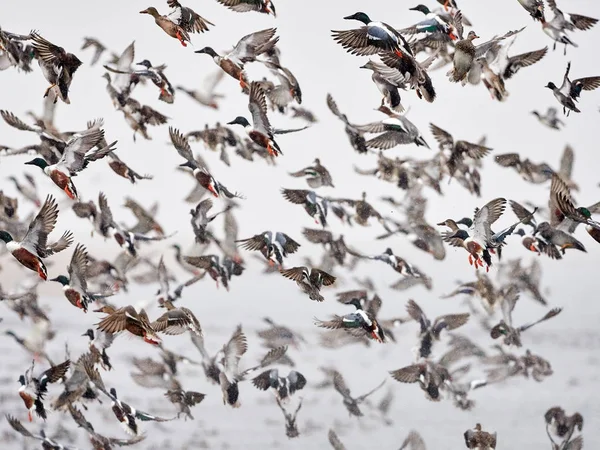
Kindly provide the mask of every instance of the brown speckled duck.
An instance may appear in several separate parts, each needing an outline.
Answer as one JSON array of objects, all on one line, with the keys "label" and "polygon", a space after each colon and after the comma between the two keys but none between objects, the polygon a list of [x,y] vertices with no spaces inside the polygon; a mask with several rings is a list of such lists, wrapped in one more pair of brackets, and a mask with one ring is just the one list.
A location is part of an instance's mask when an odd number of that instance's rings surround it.
[{"label": "brown speckled duck", "polygon": [[208,30],[208,25],[215,25],[203,18],[190,8],[182,6],[178,0],[167,0],[167,5],[173,9],[168,15],[162,15],[153,7],[149,7],[139,13],[142,14],[149,14],[155,19],[155,23],[161,28],[170,36],[179,40],[181,44],[185,47],[187,46],[186,42],[190,42],[190,33],[204,32]]}]

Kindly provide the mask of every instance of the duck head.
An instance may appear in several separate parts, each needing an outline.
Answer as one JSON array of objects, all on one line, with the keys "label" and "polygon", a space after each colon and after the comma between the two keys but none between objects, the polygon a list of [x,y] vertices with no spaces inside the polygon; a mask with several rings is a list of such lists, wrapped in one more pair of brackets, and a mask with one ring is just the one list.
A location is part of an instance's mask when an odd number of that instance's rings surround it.
[{"label": "duck head", "polygon": [[28,165],[33,165],[38,167],[43,170],[44,169],[50,165],[42,158],[41,158],[37,157],[39,158],[34,158],[34,159],[23,164]]},{"label": "duck head", "polygon": [[580,213],[585,217],[588,219],[590,219],[592,214],[591,213],[587,208],[583,207],[578,207],[577,210]]},{"label": "duck head", "polygon": [[19,382],[21,386],[26,386],[26,382],[25,377],[24,375],[20,375],[18,379],[18,383]]},{"label": "duck head", "polygon": [[471,227],[473,224],[473,223],[472,219],[465,217],[456,222],[457,224],[461,224],[467,226],[467,227]]},{"label": "duck head", "polygon": [[375,66],[373,62],[374,61],[369,61],[364,65],[359,67],[365,69],[375,70]]},{"label": "duck head", "polygon": [[193,170],[197,167],[196,166],[195,162],[191,161],[186,161],[186,162],[179,165],[179,167],[185,167],[189,168]]},{"label": "duck head", "polygon": [[138,63],[135,64],[140,65],[146,67],[148,69],[150,69],[152,66],[151,62],[148,60],[146,59]]},{"label": "duck head", "polygon": [[553,90],[557,88],[557,86],[552,82],[548,82],[548,83],[545,87]]},{"label": "duck head", "polygon": [[371,20],[367,14],[363,12],[358,12],[354,14],[349,16],[344,17],[345,20],[357,20],[367,25],[371,22]]},{"label": "duck head", "polygon": [[148,14],[155,18],[160,17],[160,15],[155,7],[149,7],[144,10],[140,11],[140,14]]},{"label": "duck head", "polygon": [[361,310],[362,308],[360,301],[358,298],[352,298],[351,300],[347,302],[347,304],[355,306],[355,307],[357,310]]},{"label": "duck head", "polygon": [[94,340],[95,337],[93,329],[89,329],[81,336],[87,336],[91,339],[89,340]]},{"label": "duck head", "polygon": [[226,123],[229,125],[234,125],[236,124],[246,127],[250,126],[250,124],[247,119],[241,116],[237,116],[233,121]]},{"label": "duck head", "polygon": [[66,276],[62,275],[61,275],[57,277],[49,280],[47,281],[54,281],[59,283],[63,286],[65,286],[69,284],[69,280]]},{"label": "duck head", "polygon": [[426,15],[430,13],[430,11],[428,7],[422,4],[420,4],[412,8],[409,8],[409,10],[415,11],[419,11]]},{"label": "duck head", "polygon": [[200,50],[195,51],[195,53],[202,54],[202,53],[207,54],[214,58],[218,56],[218,54],[210,47],[205,47]]},{"label": "duck head", "polygon": [[13,241],[13,238],[8,232],[4,231],[0,231],[0,240],[4,241],[6,243]]},{"label": "duck head", "polygon": [[468,33],[467,40],[472,41],[479,38],[479,36],[473,31],[471,31]]}]

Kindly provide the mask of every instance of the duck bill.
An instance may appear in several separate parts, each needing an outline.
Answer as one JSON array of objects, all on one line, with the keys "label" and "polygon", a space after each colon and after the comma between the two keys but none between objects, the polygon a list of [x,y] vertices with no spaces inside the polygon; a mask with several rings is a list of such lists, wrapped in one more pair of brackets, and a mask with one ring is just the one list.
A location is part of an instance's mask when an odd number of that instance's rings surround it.
[{"label": "duck bill", "polygon": [[193,169],[195,168],[193,164],[189,161],[186,162],[181,164],[180,163],[179,167],[184,167],[188,168]]}]

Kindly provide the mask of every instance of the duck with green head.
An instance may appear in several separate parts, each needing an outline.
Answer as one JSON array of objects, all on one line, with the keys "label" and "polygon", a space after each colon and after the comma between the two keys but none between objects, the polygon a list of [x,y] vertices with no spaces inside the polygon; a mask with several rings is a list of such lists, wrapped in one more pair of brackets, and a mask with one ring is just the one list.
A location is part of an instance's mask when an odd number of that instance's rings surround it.
[{"label": "duck with green head", "polygon": [[[95,122],[86,130],[73,134],[67,142],[61,157],[56,164],[49,164],[45,159],[38,157],[25,163],[27,165],[33,165],[38,167],[62,190],[66,193],[69,198],[76,199],[78,194],[71,178],[87,167],[90,162],[103,158],[115,150],[116,140],[110,144],[102,146],[105,142],[104,138],[103,121],[100,120]],[[94,147],[99,147],[95,150],[90,152]]]},{"label": "duck with green head", "polygon": [[30,224],[27,232],[22,241],[16,241],[7,231],[0,231],[0,239],[6,243],[7,250],[24,266],[29,269],[36,272],[43,280],[47,280],[47,270],[45,265],[43,259],[61,251],[70,246],[73,241],[73,237],[70,231],[66,231],[60,239],[55,243],[48,245],[47,240],[48,236],[54,229],[58,216],[58,208],[55,199],[49,195],[46,199],[38,214]]},{"label": "duck with green head", "polygon": [[413,53],[404,37],[395,29],[386,23],[372,21],[366,13],[362,12],[358,12],[352,15],[344,17],[345,20],[356,20],[361,22],[365,25],[358,29],[345,30],[341,31],[332,31],[333,39],[351,54],[362,56],[366,56],[376,54],[383,52],[393,52],[399,57],[413,57]]},{"label": "duck with green head", "polygon": [[400,30],[401,33],[408,34],[431,33],[441,33],[447,35],[452,41],[457,40],[457,36],[453,33],[453,29],[451,25],[437,14],[433,12],[426,6],[422,4],[420,4],[412,8],[408,9],[412,11],[418,11],[424,14],[426,18],[425,19],[410,27]]},{"label": "duck with green head", "polygon": [[88,263],[88,256],[86,248],[82,244],[78,244],[73,253],[68,269],[68,277],[64,275],[59,276],[50,280],[60,283],[63,286],[64,294],[71,304],[87,313],[88,305],[92,300],[91,296],[87,292],[86,274]]}]

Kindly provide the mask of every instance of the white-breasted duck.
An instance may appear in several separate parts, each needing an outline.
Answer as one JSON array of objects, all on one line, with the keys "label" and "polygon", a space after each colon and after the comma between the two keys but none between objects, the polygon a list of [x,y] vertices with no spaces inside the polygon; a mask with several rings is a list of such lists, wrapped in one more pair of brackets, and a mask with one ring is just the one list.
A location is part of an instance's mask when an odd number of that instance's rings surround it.
[{"label": "white-breasted duck", "polygon": [[20,384],[19,395],[22,399],[28,411],[28,418],[30,422],[34,419],[32,413],[34,410],[38,416],[45,420],[47,416],[43,402],[45,393],[47,395],[47,385],[56,382],[64,377],[70,365],[70,360],[67,360],[62,363],[51,368],[45,371],[36,379],[32,374],[35,364],[34,360],[31,366],[24,374],[20,376],[18,380]]},{"label": "white-breasted duck", "polygon": [[218,197],[222,194],[229,198],[244,198],[241,194],[231,192],[222,184],[215,179],[206,168],[200,165],[194,158],[188,139],[177,129],[170,127],[169,134],[173,145],[177,152],[187,161],[179,166],[192,169],[194,177],[203,188],[211,192],[213,196]]},{"label": "white-breasted duck", "polygon": [[243,126],[248,136],[254,143],[263,148],[272,156],[277,156],[283,153],[274,138],[274,131],[270,123],[267,113],[267,106],[265,94],[262,88],[258,82],[252,82],[250,86],[248,108],[252,117],[252,126],[247,119],[241,116],[236,117],[233,121],[227,123],[231,125],[237,124]]},{"label": "white-breasted duck", "polygon": [[290,254],[295,253],[301,245],[284,233],[276,231],[266,231],[249,238],[235,241],[244,248],[251,251],[260,251],[269,262],[274,264],[273,260],[274,258],[281,267],[283,264],[283,259]]},{"label": "white-breasted duck", "polygon": [[307,382],[306,378],[301,373],[294,370],[290,371],[287,376],[284,377],[279,375],[278,369],[270,369],[263,372],[254,378],[253,377],[252,384],[259,389],[265,391],[270,388],[274,390],[277,399],[283,402],[287,401],[295,392],[304,388]]},{"label": "white-breasted duck", "polygon": [[412,50],[402,35],[395,29],[386,23],[373,21],[363,12],[358,12],[352,15],[344,17],[345,20],[356,20],[361,22],[365,25],[358,29],[339,31],[332,31],[333,39],[351,54],[362,56],[374,55],[383,51],[394,52],[397,56],[402,57],[406,55],[412,56]]},{"label": "white-breasted duck", "polygon": [[457,36],[453,32],[452,24],[443,19],[440,15],[431,11],[427,6],[420,4],[414,7],[408,9],[412,11],[419,11],[425,15],[425,19],[410,27],[405,28],[397,31],[403,34],[437,33],[441,33],[447,35],[452,41],[457,40]]},{"label": "white-breasted duck", "polygon": [[304,208],[308,215],[314,219],[316,224],[321,224],[324,228],[327,224],[327,217],[329,206],[329,198],[320,196],[311,190],[293,189],[285,189],[284,187],[281,191],[284,198],[291,203],[296,204],[303,205]]},{"label": "white-breasted duck", "polygon": [[581,112],[574,103],[577,102],[580,95],[583,90],[589,91],[597,89],[600,85],[600,76],[596,76],[577,79],[572,81],[569,78],[571,63],[569,62],[566,69],[561,86],[557,87],[553,82],[549,82],[545,87],[551,89],[553,92],[554,96],[563,107],[563,112],[568,116],[571,111],[577,112],[577,113]]},{"label": "white-breasted duck", "polygon": [[60,189],[64,191],[69,198],[76,199],[78,194],[71,178],[87,167],[89,163],[95,161],[104,157],[115,150],[116,140],[109,145],[99,148],[92,152],[89,151],[100,144],[104,138],[103,121],[99,120],[93,123],[87,130],[72,135],[67,142],[61,157],[56,164],[49,164],[45,159],[38,157],[24,164],[38,166]]},{"label": "white-breasted duck", "polygon": [[65,231],[60,239],[49,246],[47,242],[48,236],[53,230],[58,218],[58,208],[54,197],[48,195],[42,207],[34,219],[30,224],[26,234],[21,241],[16,241],[7,231],[0,231],[0,239],[6,243],[7,250],[25,267],[36,272],[43,280],[47,280],[47,270],[45,265],[42,260],[65,249],[71,245],[73,241],[73,234],[69,231]]},{"label": "white-breasted duck", "polygon": [[91,301],[95,300],[94,296],[90,295],[87,291],[86,273],[89,260],[87,251],[84,245],[78,244],[73,253],[68,269],[68,276],[61,275],[50,280],[60,283],[63,287],[64,294],[67,299],[74,306],[81,309],[87,313],[88,305]]}]

